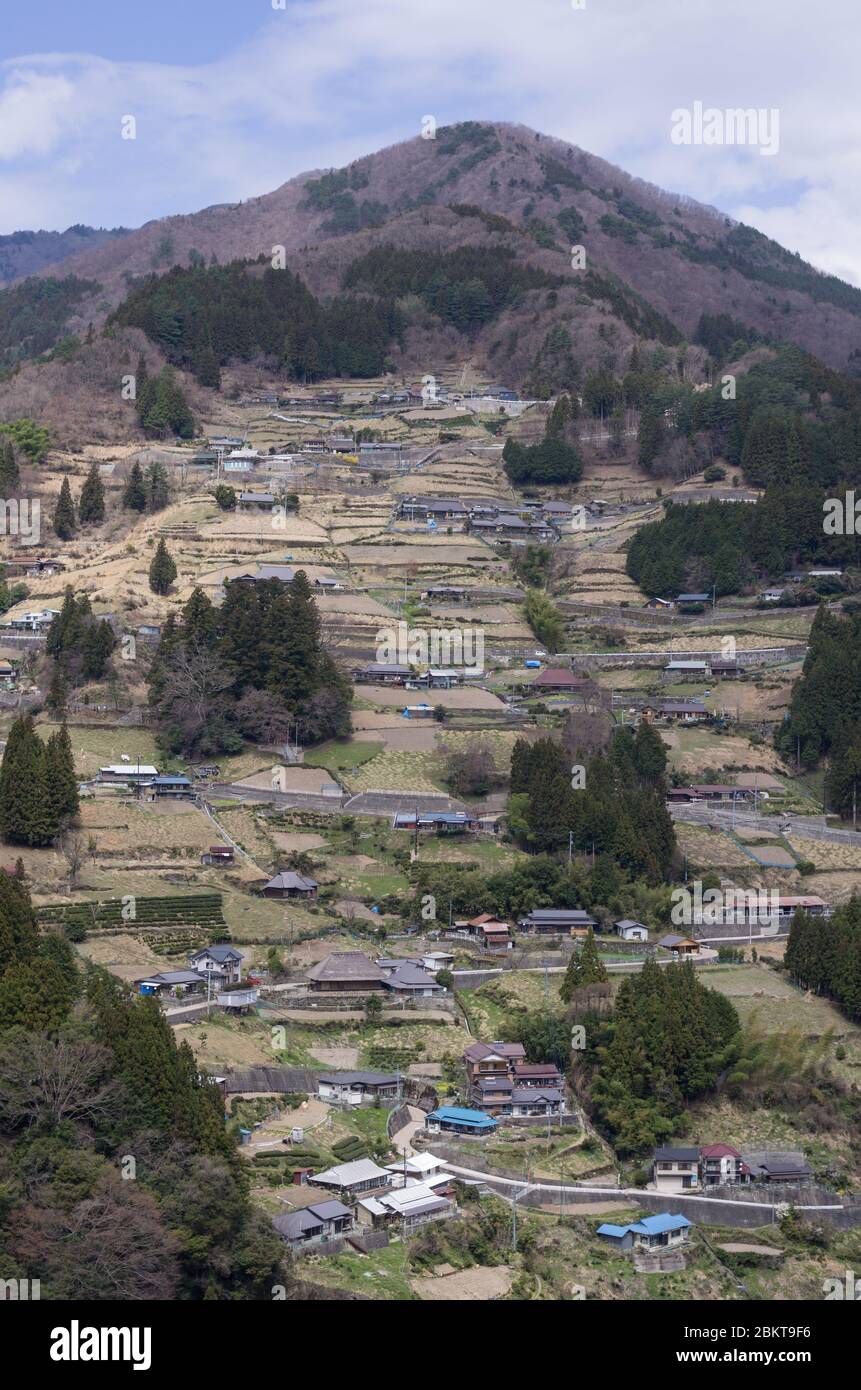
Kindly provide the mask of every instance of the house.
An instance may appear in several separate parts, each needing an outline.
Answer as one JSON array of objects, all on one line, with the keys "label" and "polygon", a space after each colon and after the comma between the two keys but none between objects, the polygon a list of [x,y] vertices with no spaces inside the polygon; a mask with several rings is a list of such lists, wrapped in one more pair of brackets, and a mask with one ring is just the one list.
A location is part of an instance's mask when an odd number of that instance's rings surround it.
[{"label": "house", "polygon": [[435,974],[441,970],[451,970],[455,958],[452,953],[441,951],[434,951],[426,954],[421,957],[421,965],[431,974]]},{"label": "house", "polygon": [[138,993],[144,996],[156,996],[167,995],[177,998],[201,994],[206,991],[206,980],[193,970],[177,970],[157,973],[135,981]]},{"label": "house", "polygon": [[336,1190],[342,1197],[349,1196],[355,1197],[389,1187],[391,1183],[391,1175],[388,1170],[382,1168],[369,1158],[364,1158],[336,1166],[314,1176],[313,1185]]},{"label": "house", "polygon": [[2,625],[16,630],[38,632],[48,630],[55,616],[58,616],[59,610],[47,609],[26,612],[6,621]]},{"label": "house", "polygon": [[669,789],[667,800],[677,800],[721,802],[736,799],[751,799],[753,795],[753,789],[740,788],[730,784],[692,784],[686,787]]},{"label": "house", "polygon": [[319,1099],[337,1104],[353,1106],[372,1103],[378,1100],[395,1101],[398,1095],[398,1075],[368,1071],[343,1072],[327,1072],[320,1075],[317,1081],[317,1094]]},{"label": "house", "polygon": [[530,692],[555,693],[577,693],[585,687],[590,687],[593,683],[587,678],[576,674],[569,669],[549,667],[539,672],[529,687]]},{"label": "house", "polygon": [[761,592],[758,596],[759,601],[765,603],[781,603],[786,592],[785,588],[772,588]]},{"label": "house", "polygon": [[481,939],[485,928],[509,930],[508,924],[491,913],[482,913],[472,919],[460,920],[455,923],[457,930],[465,932]]},{"label": "house", "polygon": [[367,958],[361,951],[333,953],[310,968],[306,975],[311,992],[328,993],[363,993],[382,991],[386,988],[385,976],[378,966]]},{"label": "house", "polygon": [[294,871],[283,871],[267,882],[261,890],[262,894],[267,897],[283,899],[292,899],[296,898],[307,899],[315,898],[318,890],[318,884],[316,880]]},{"label": "house", "polygon": [[406,497],[400,503],[399,514],[401,518],[412,520],[418,519],[450,522],[451,521],[465,521],[469,510],[461,500],[450,498]]},{"label": "house", "polygon": [[353,1229],[353,1215],[351,1210],[338,1200],[331,1199],[274,1218],[272,1224],[275,1229],[292,1249],[300,1249],[323,1244]]},{"label": "house", "polygon": [[284,584],[290,584],[294,578],[296,572],[293,567],[285,564],[267,564],[259,563],[254,573],[246,572],[233,577],[229,582],[234,583],[246,582],[255,583],[263,582],[274,579]]},{"label": "house", "polygon": [[510,1110],[503,1109],[503,1114],[509,1114],[513,1117],[544,1116],[564,1113],[565,1107],[564,1097],[561,1089],[553,1088],[519,1087],[515,1085],[510,1098]]},{"label": "house", "polygon": [[830,917],[833,911],[832,907],[819,897],[815,895],[779,895],[778,902],[778,920],[785,923],[791,920],[796,911],[802,911],[808,915],[816,917]]},{"label": "house", "polygon": [[497,1115],[510,1112],[514,1084],[509,1076],[481,1076],[477,1081],[471,1092],[471,1098],[477,1106],[487,1113]]},{"label": "house", "polygon": [[149,783],[158,776],[158,769],[151,765],[129,762],[100,768],[95,780],[99,784],[127,784],[140,785]]},{"label": "house", "polygon": [[750,1176],[750,1171],[745,1164],[739,1151],[725,1144],[720,1143],[702,1147],[700,1151],[701,1161],[701,1178],[704,1186],[710,1186],[747,1181]]},{"label": "house", "polygon": [[637,1248],[656,1250],[678,1246],[688,1241],[692,1223],[685,1216],[664,1213],[643,1218],[638,1222],[623,1227],[608,1223],[599,1226],[596,1233],[616,1248],[625,1251]]},{"label": "house", "polygon": [[711,595],[707,593],[686,593],[678,595],[675,601],[678,607],[686,607],[694,605],[703,605],[708,604],[711,600]]},{"label": "house", "polygon": [[210,846],[201,856],[201,862],[205,865],[232,865],[235,861],[235,852],[233,847],[225,845]]},{"label": "house", "polygon": [[258,493],[244,491],[239,494],[238,503],[241,510],[271,509],[277,505],[277,499],[273,494],[264,492]]},{"label": "house", "polygon": [[498,1124],[494,1118],[478,1110],[447,1106],[443,1106],[427,1116],[425,1122],[425,1129],[430,1133],[440,1133],[451,1132],[472,1135],[482,1135],[492,1133]]},{"label": "house", "polygon": [[674,934],[668,934],[659,939],[657,944],[673,954],[677,958],[698,954],[700,947],[697,941]]},{"label": "house", "polygon": [[742,1162],[751,1174],[751,1181],[769,1183],[805,1184],[812,1180],[812,1172],[801,1151],[756,1151],[742,1154]]},{"label": "house", "polygon": [[723,660],[712,660],[710,664],[712,677],[723,679],[732,679],[738,677],[742,674],[742,670],[737,661]]},{"label": "house", "polygon": [[[711,712],[701,703],[693,701],[665,701],[657,705],[653,712],[656,717],[671,723],[679,723],[686,724],[703,722],[712,718]],[[646,709],[642,712],[647,715],[650,711]]]},{"label": "house", "polygon": [[406,960],[378,960],[377,965],[383,970],[386,987],[401,996],[414,997],[428,997],[446,992],[444,986],[438,983],[435,978],[414,961]]},{"label": "house", "polygon": [[0,661],[0,680],[8,685],[14,684],[17,678],[17,673],[16,669],[11,663],[4,661]]},{"label": "house", "polygon": [[244,954],[231,945],[219,943],[197,951],[189,956],[189,965],[199,975],[204,977],[211,976],[219,986],[238,983],[241,979],[241,970]]},{"label": "house", "polygon": [[629,919],[621,919],[614,924],[615,933],[624,940],[631,941],[648,941],[648,928],[642,923]]},{"label": "house", "polygon": [[547,1089],[560,1089],[563,1084],[563,1079],[556,1065],[552,1063],[534,1063],[517,1061],[513,1063],[511,1070],[514,1083],[520,1087],[533,1087]]},{"label": "house", "polygon": [[470,1085],[476,1085],[481,1078],[494,1077],[510,1077],[512,1068],[515,1062],[525,1061],[525,1049],[521,1043],[494,1042],[489,1044],[476,1041],[464,1050],[463,1057]]},{"label": "house", "polygon": [[393,829],[415,830],[417,825],[419,830],[433,829],[438,835],[457,833],[475,833],[479,825],[473,814],[464,812],[447,812],[437,811],[423,812],[410,811],[396,813],[393,819]]},{"label": "house", "polygon": [[406,1155],[396,1163],[387,1165],[396,1186],[405,1186],[413,1182],[427,1183],[432,1182],[436,1185],[449,1185],[453,1179],[444,1169],[443,1160],[427,1152],[416,1152],[411,1155]]},{"label": "house", "polygon": [[519,921],[518,925],[521,930],[542,935],[566,935],[571,933],[572,929],[579,929],[586,932],[590,927],[594,930],[597,925],[595,919],[582,909],[535,909]]},{"label": "house", "polygon": [[454,1215],[456,1210],[455,1204],[428,1184],[414,1183],[379,1196],[360,1199],[357,1206],[357,1213],[360,1224],[376,1228],[394,1225],[403,1237],[411,1234],[414,1230],[430,1221],[445,1219]]},{"label": "house", "polygon": [[412,668],[407,665],[392,663],[370,663],[365,666],[354,670],[353,674],[356,681],[360,683],[371,683],[403,685],[412,675]]},{"label": "house", "polygon": [[686,1147],[664,1146],[655,1149],[652,1162],[652,1183],[658,1191],[678,1192],[688,1190],[698,1190],[700,1186],[699,1172],[700,1162],[700,1153],[698,1147]]},{"label": "house", "polygon": [[256,1007],[259,995],[259,990],[257,986],[246,984],[240,987],[229,986],[216,994],[216,1003],[219,1007],[237,1015],[246,1014]]},{"label": "house", "polygon": [[664,669],[665,673],[670,676],[674,676],[681,680],[707,677],[711,671],[709,665],[706,661],[698,660],[687,660],[675,659],[669,661]]},{"label": "house", "polygon": [[655,596],[648,599],[643,605],[646,609],[667,611],[673,608],[673,601]]},{"label": "house", "polygon": [[152,799],[156,799],[168,797],[174,799],[197,799],[197,792],[188,776],[182,775],[157,775],[148,786]]}]

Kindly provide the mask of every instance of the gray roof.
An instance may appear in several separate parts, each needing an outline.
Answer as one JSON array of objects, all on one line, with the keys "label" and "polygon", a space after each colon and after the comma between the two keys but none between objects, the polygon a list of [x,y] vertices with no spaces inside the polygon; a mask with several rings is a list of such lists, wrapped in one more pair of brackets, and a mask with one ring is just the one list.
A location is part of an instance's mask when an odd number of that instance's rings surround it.
[{"label": "gray roof", "polygon": [[192,970],[185,969],[158,973],[143,977],[138,983],[160,983],[169,985],[176,984],[201,984],[205,981],[203,976]]},{"label": "gray roof", "polygon": [[332,1183],[339,1186],[344,1187],[378,1178],[387,1182],[391,1182],[391,1174],[369,1158],[363,1158],[351,1162],[335,1166],[317,1175],[314,1179],[315,1183]]},{"label": "gray roof", "polygon": [[421,967],[409,962],[402,964],[388,977],[387,982],[391,988],[398,989],[417,988],[423,986],[441,990],[442,986],[438,985],[433,976]]},{"label": "gray roof", "polygon": [[290,583],[295,576],[296,571],[292,567],[285,565],[260,563],[257,567],[257,576],[258,580],[277,579],[285,583]]},{"label": "gray roof", "polygon": [[542,1099],[550,1103],[560,1103],[562,1099],[562,1092],[557,1088],[515,1087],[512,1092],[511,1099],[513,1103],[520,1104]]},{"label": "gray roof", "polygon": [[353,1216],[350,1209],[335,1199],[330,1199],[299,1210],[276,1217],[272,1223],[274,1228],[287,1239],[295,1239],[329,1221]]},{"label": "gray roof", "polygon": [[700,1156],[698,1147],[685,1147],[665,1146],[654,1149],[653,1160],[658,1161],[677,1161],[698,1162]]},{"label": "gray roof", "polygon": [[204,948],[191,954],[189,959],[194,960],[206,955],[219,962],[224,962],[231,959],[235,959],[240,961],[244,958],[242,953],[232,946],[227,944],[220,944]]},{"label": "gray roof", "polygon": [[277,875],[265,885],[265,889],[295,889],[299,891],[311,891],[318,887],[317,881],[312,878],[305,876],[293,871],[283,871]]}]

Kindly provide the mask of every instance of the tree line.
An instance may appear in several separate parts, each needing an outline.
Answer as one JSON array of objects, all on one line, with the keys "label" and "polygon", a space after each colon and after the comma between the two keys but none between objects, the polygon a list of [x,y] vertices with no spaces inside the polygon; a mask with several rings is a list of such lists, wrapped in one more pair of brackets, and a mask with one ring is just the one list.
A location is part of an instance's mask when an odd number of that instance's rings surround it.
[{"label": "tree line", "polygon": [[816,917],[802,911],[796,912],[791,925],[784,958],[785,967],[790,976],[803,988],[828,997],[854,1022],[861,1020],[861,898],[854,894],[849,902],[837,908],[831,918]]},{"label": "tree line", "polygon": [[188,1044],[178,1044],[156,1001],[129,997],[128,988],[102,970],[82,969],[62,933],[39,934],[21,863],[13,874],[0,870],[0,1243],[5,1278],[39,1279],[43,1300],[272,1299],[274,1285],[290,1282],[282,1245],[265,1215],[252,1207],[245,1167],[225,1126],[220,1089],[203,1074]]}]

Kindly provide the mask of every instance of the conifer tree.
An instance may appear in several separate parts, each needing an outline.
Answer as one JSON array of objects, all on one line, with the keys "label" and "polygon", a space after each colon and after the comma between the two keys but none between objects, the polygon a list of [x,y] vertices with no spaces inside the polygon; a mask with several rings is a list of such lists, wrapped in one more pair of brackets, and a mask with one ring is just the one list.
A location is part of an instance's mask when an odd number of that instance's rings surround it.
[{"label": "conifer tree", "polygon": [[607,972],[599,953],[592,928],[590,927],[586,938],[582,946],[574,952],[569,963],[559,992],[562,999],[567,1002],[572,998],[574,991],[584,986],[607,982]]},{"label": "conifer tree", "polygon": [[68,478],[64,478],[60,491],[54,515],[53,522],[54,531],[61,540],[70,540],[75,533],[76,526],[75,519],[75,510]]},{"label": "conifer tree", "polygon": [[149,569],[149,584],[152,591],[157,594],[166,595],[177,575],[177,568],[162,538],[159,543]]},{"label": "conifer tree", "polygon": [[66,725],[64,721],[59,730],[50,735],[45,752],[45,772],[46,788],[53,818],[58,827],[78,814],[79,808],[78,782],[76,777],[71,742]]},{"label": "conifer tree", "polygon": [[104,521],[105,513],[105,498],[104,489],[97,463],[94,462],[83,485],[78,506],[78,515],[81,525],[92,524],[100,524]]},{"label": "conifer tree", "polygon": [[137,511],[142,513],[146,510],[147,502],[147,495],[142,472],[139,464],[135,462],[130,471],[126,486],[123,493],[121,504],[124,509]]},{"label": "conifer tree", "polygon": [[156,460],[147,466],[145,477],[145,484],[147,495],[147,503],[149,510],[154,512],[164,509],[169,503],[170,497],[167,472],[163,464]]},{"label": "conifer tree", "polygon": [[38,846],[50,845],[59,828],[47,795],[45,746],[35,731],[32,716],[24,716],[12,725],[0,768],[0,835],[8,843]]},{"label": "conifer tree", "polygon": [[0,496],[7,498],[15,492],[20,482],[20,473],[12,441],[8,438],[0,438]]}]

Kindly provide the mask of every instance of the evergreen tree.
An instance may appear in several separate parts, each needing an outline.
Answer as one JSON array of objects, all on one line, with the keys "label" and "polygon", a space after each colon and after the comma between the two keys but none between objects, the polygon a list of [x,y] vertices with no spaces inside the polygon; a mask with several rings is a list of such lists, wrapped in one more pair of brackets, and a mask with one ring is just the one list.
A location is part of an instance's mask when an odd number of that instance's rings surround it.
[{"label": "evergreen tree", "polygon": [[142,471],[139,464],[135,462],[132,467],[122,497],[121,504],[124,509],[137,511],[142,513],[146,510],[147,502],[147,495]]},{"label": "evergreen tree", "polygon": [[570,1002],[575,991],[583,986],[607,982],[607,972],[599,952],[591,926],[581,948],[575,950],[569,963],[559,992],[563,1001]]},{"label": "evergreen tree", "polygon": [[76,776],[71,743],[65,721],[58,731],[50,735],[45,752],[45,776],[47,795],[50,803],[52,819],[59,826],[76,816],[79,810],[78,780]]},{"label": "evergreen tree", "polygon": [[10,497],[16,490],[20,483],[20,472],[13,444],[11,439],[0,436],[0,495],[5,499]]},{"label": "evergreen tree", "polygon": [[147,504],[150,511],[155,512],[163,509],[169,504],[170,498],[167,472],[163,464],[155,460],[147,466],[145,477],[145,484],[147,495]]},{"label": "evergreen tree", "polygon": [[70,540],[75,533],[76,526],[75,519],[75,510],[68,478],[63,479],[53,520],[54,531],[61,540]]},{"label": "evergreen tree", "polygon": [[177,568],[168,551],[163,538],[159,543],[149,569],[149,584],[152,591],[157,594],[162,595],[167,594],[177,575]]},{"label": "evergreen tree", "polygon": [[15,721],[12,726],[0,766],[0,835],[7,843],[46,847],[56,836],[59,826],[47,795],[45,746],[35,731],[32,716],[25,716]]},{"label": "evergreen tree", "polygon": [[81,525],[92,524],[100,524],[104,521],[105,513],[105,494],[97,463],[94,462],[83,485],[78,506],[78,514]]}]

